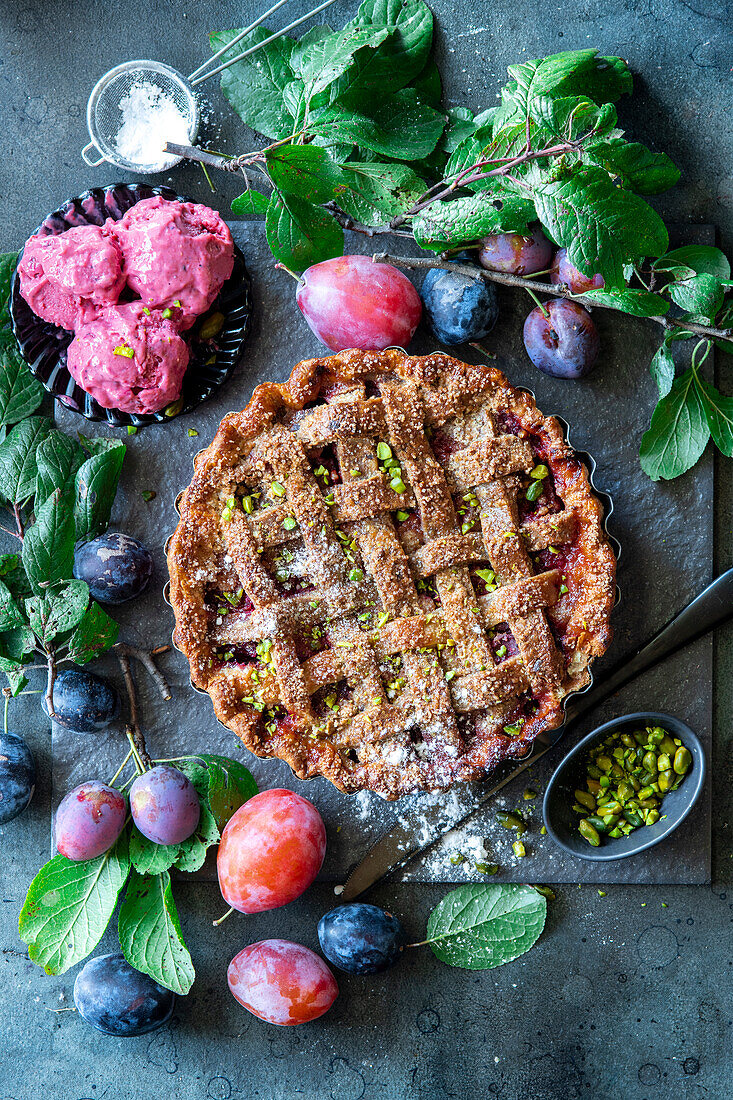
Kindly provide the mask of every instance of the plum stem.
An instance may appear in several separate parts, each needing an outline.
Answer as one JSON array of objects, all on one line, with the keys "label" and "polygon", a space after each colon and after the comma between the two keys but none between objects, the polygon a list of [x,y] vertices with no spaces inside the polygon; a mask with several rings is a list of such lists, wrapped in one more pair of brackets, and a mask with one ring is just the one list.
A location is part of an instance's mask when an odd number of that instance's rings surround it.
[{"label": "plum stem", "polygon": [[143,766],[143,771],[152,767],[152,761],[146,747],[144,736],[140,726],[136,690],[129,659],[127,653],[118,651],[117,656],[124,679],[130,707],[130,721],[126,731],[131,744],[134,748],[136,756]]},{"label": "plum stem", "polygon": [[153,680],[163,700],[168,701],[172,698],[171,689],[165,678],[158,668],[153,660],[153,656],[161,654],[170,650],[170,646],[164,645],[156,647],[150,654],[136,647],[124,642],[117,642],[113,648],[118,656],[133,657],[142,663]]},{"label": "plum stem", "polygon": [[[373,254],[372,259],[378,263],[386,263],[410,269],[443,269],[468,275],[474,278],[478,275],[488,281],[525,290],[530,289],[537,293],[566,298],[579,303],[588,308],[600,308],[620,312],[615,305],[595,299],[587,295],[574,295],[562,284],[554,285],[511,274],[481,268],[477,266],[424,257],[397,256],[385,252]],[[679,328],[696,335],[714,339],[731,340],[733,336],[733,329],[720,329],[695,323],[662,316],[649,316],[644,319],[655,322],[666,329]]]},{"label": "plum stem", "polygon": [[234,907],[230,907],[228,911],[221,917],[211,923],[217,927],[222,924],[225,920],[229,918],[234,911]]},{"label": "plum stem", "polygon": [[136,746],[133,732],[130,726],[126,726],[126,735],[131,747],[131,753],[135,767],[136,775],[142,775],[146,769],[147,770],[142,760],[137,746]]},{"label": "plum stem", "polygon": [[56,664],[54,650],[50,648],[46,650],[47,656],[47,682],[45,694],[46,707],[48,715],[51,719],[55,718],[55,710],[53,702],[53,694],[56,675]]},{"label": "plum stem", "polygon": [[131,747],[127,755],[114,775],[109,781],[107,785],[109,786],[113,786],[115,782],[126,767],[130,759],[134,754],[134,747]]},{"label": "plum stem", "polygon": [[299,286],[303,285],[304,281],[302,277],[298,275],[283,263],[278,262],[274,265],[276,269],[283,270],[293,278],[297,282]]}]

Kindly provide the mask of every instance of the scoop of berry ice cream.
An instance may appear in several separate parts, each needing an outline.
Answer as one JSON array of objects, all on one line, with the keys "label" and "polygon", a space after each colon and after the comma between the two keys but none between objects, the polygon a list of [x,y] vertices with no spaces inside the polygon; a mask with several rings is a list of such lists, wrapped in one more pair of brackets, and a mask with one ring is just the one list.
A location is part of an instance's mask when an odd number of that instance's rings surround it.
[{"label": "scoop of berry ice cream", "polygon": [[189,357],[189,347],[179,335],[174,323],[157,310],[150,310],[140,302],[108,307],[99,317],[79,329],[67,352],[67,363],[69,371],[78,384],[105,408],[114,408],[133,413],[150,413],[158,411],[178,398]]},{"label": "scoop of berry ice cream", "polygon": [[86,225],[72,228],[58,235],[33,236],[27,242],[18,268],[21,294],[37,316],[70,331],[95,318],[101,308],[117,302],[125,283],[121,250],[107,228],[94,225]]},{"label": "scoop of berry ice cream", "polygon": [[233,243],[230,231],[218,213],[203,205],[164,199],[155,195],[130,208],[118,223],[108,223],[123,252],[128,287],[150,308],[178,308],[183,312],[176,314],[180,328],[189,328],[198,316],[207,311],[232,271],[234,259]]}]

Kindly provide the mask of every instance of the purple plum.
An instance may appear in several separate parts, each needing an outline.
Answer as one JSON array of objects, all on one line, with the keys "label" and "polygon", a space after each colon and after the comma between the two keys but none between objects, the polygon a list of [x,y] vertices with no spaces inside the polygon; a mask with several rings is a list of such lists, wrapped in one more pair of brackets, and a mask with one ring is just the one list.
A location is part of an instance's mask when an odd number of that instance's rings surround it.
[{"label": "purple plum", "polygon": [[142,774],[133,783],[130,789],[130,806],[133,819],[140,832],[154,843],[168,845],[182,842],[195,832],[200,816],[200,803],[194,786],[182,772],[171,765],[161,764]]},{"label": "purple plum", "polygon": [[478,257],[482,266],[486,269],[517,275],[527,275],[548,269],[552,259],[554,247],[538,226],[525,234],[515,233],[501,233],[488,235],[480,243]]},{"label": "purple plum", "polygon": [[530,359],[536,367],[548,375],[561,378],[580,378],[591,370],[599,354],[600,343],[597,331],[589,313],[578,303],[565,299],[554,299],[531,311],[525,321],[523,332],[524,344]]},{"label": "purple plum", "polygon": [[81,861],[96,858],[113,846],[123,829],[127,815],[127,809],[124,797],[118,790],[99,781],[88,781],[76,787],[63,798],[56,812],[55,823],[55,838],[58,851],[70,860]]}]

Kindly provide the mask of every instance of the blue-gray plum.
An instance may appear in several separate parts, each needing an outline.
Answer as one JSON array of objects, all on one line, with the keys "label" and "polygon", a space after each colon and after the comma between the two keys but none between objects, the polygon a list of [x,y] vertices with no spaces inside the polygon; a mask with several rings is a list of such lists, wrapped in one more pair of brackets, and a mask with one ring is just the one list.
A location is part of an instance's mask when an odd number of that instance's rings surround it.
[{"label": "blue-gray plum", "polygon": [[572,294],[583,294],[590,290],[603,288],[606,284],[603,278],[599,273],[589,277],[582,274],[568,259],[567,249],[561,248],[556,253],[550,270],[549,281],[554,285],[565,285]]},{"label": "blue-gray plum", "polygon": [[101,855],[114,845],[123,829],[127,815],[126,803],[122,794],[114,788],[96,780],[82,783],[64,797],[58,807],[55,818],[55,838],[58,851],[69,859],[75,861],[89,860]]},{"label": "blue-gray plum", "polygon": [[429,270],[423,282],[421,295],[430,328],[440,343],[452,346],[483,339],[495,325],[499,313],[496,288],[480,275],[478,267],[475,277],[462,272],[440,269]]},{"label": "blue-gray plum", "polygon": [[194,786],[181,771],[171,765],[161,764],[145,772],[134,781],[130,789],[130,806],[133,819],[140,832],[153,842],[166,845],[180,843],[195,832],[200,816],[200,803]]},{"label": "blue-gray plum", "polygon": [[[56,677],[53,690],[54,720],[65,728],[80,732],[96,732],[104,729],[118,716],[120,709],[120,700],[115,688],[104,678],[88,671],[75,668],[60,671]],[[46,710],[45,699],[43,705]]]},{"label": "blue-gray plum", "polygon": [[480,243],[478,255],[479,261],[484,268],[505,273],[524,276],[549,269],[552,258],[554,246],[537,225],[535,228],[523,234],[517,233],[498,233],[487,236]]},{"label": "blue-gray plum", "polygon": [[169,1020],[173,1012],[176,998],[174,993],[160,985],[147,975],[136,970],[126,961],[121,953],[113,953],[90,959],[78,974],[74,986],[74,1001],[77,1009],[84,1020],[103,1033],[118,1037],[129,1037],[141,1035],[157,1029]]},{"label": "blue-gray plum", "polygon": [[372,974],[386,969],[397,963],[406,943],[406,935],[402,924],[396,917],[378,907],[364,903],[351,903],[333,909],[322,917],[318,925],[318,935],[322,951],[330,962],[344,971],[355,974]]},{"label": "blue-gray plum", "polygon": [[74,555],[73,576],[88,583],[92,597],[101,603],[120,604],[140,595],[147,586],[153,571],[153,561],[151,553],[143,543],[131,536],[121,532],[107,532],[93,539],[77,545]]},{"label": "blue-gray plum", "polygon": [[0,733],[0,825],[4,824],[16,817],[27,807],[31,800],[35,788],[36,774],[35,762],[28,746],[23,738],[11,732]]},{"label": "blue-gray plum", "polygon": [[565,299],[554,299],[532,310],[525,321],[523,332],[524,344],[530,359],[537,368],[549,375],[561,378],[579,378],[589,373],[596,361],[601,347],[597,331],[590,314],[578,303]]}]

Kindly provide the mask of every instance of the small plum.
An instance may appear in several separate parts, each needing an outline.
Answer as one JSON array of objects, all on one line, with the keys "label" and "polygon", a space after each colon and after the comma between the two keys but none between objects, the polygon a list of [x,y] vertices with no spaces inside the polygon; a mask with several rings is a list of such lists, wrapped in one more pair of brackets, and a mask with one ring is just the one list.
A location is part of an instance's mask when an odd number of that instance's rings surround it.
[{"label": "small plum", "polygon": [[166,763],[154,767],[136,778],[130,789],[130,807],[133,820],[140,832],[154,843],[168,845],[183,842],[195,832],[200,818],[200,802],[193,783],[178,769]]},{"label": "small plum", "polygon": [[95,858],[108,850],[115,844],[123,829],[127,815],[127,807],[124,797],[118,790],[99,781],[88,781],[76,787],[63,798],[56,812],[55,821],[55,839],[58,852],[73,861],[82,861]]},{"label": "small plum", "polygon": [[11,732],[0,733],[0,825],[7,823],[24,811],[30,802],[35,788],[36,776],[35,762],[28,746],[23,738]]},{"label": "small plum", "polygon": [[561,378],[579,378],[589,373],[596,361],[601,347],[596,327],[589,313],[578,303],[565,299],[554,299],[531,311],[525,321],[523,332],[524,344],[530,359],[536,367],[548,375]]},{"label": "small plum", "polygon": [[309,267],[301,276],[296,294],[297,304],[314,334],[333,352],[353,348],[368,350],[407,345],[415,332],[422,313],[421,300],[414,286],[407,277],[391,265],[375,263],[369,256],[351,255],[327,260]]},{"label": "small plum", "polygon": [[561,248],[556,253],[552,263],[549,278],[550,283],[554,285],[565,285],[572,294],[583,294],[593,289],[599,289],[605,286],[604,278],[599,274],[589,277],[582,274],[568,259],[568,253],[566,248]]},{"label": "small plum", "polygon": [[321,948],[328,961],[348,973],[359,974],[373,974],[391,967],[398,961],[406,943],[405,929],[396,917],[378,907],[364,903],[351,903],[333,909],[322,917],[318,925],[318,935]]},{"label": "small plum", "polygon": [[548,269],[552,259],[553,245],[538,226],[525,234],[515,233],[502,233],[492,234],[481,240],[478,255],[480,264],[487,269],[521,276],[531,274]]},{"label": "small plum", "polygon": [[160,1027],[170,1019],[174,1009],[176,998],[174,993],[132,967],[119,952],[91,958],[78,974],[74,984],[74,1002],[82,1018],[100,1032],[117,1037],[130,1037],[145,1034]]},{"label": "small plum", "polygon": [[250,914],[280,907],[300,896],[311,885],[322,865],[326,848],[326,832],[320,815],[312,803],[289,790],[273,789],[262,792],[250,799],[236,811],[225,827],[218,850],[217,867],[221,892],[227,903],[240,912]]},{"label": "small plum", "polygon": [[236,1000],[251,1013],[265,1021],[283,1026],[292,1026],[314,1020],[329,1010],[338,995],[338,986],[331,972],[321,958],[308,948],[292,942],[279,939],[270,939],[251,944],[238,953],[229,965],[227,976],[229,988]]},{"label": "small plum", "polygon": [[93,539],[77,545],[74,555],[73,577],[87,582],[92,597],[100,603],[117,605],[139,596],[148,584],[153,570],[153,561],[151,553],[140,541],[125,533],[109,531]]},{"label": "small plum", "polygon": [[55,678],[53,690],[54,720],[60,726],[78,732],[96,732],[104,729],[118,716],[120,709],[120,698],[113,686],[103,677],[82,669],[75,668],[60,671]]},{"label": "small plum", "polygon": [[495,325],[498,315],[497,289],[478,273],[480,269],[476,268],[477,275],[471,276],[464,273],[441,269],[429,270],[422,285],[421,294],[430,329],[441,343],[452,346],[479,340],[486,336]]}]

